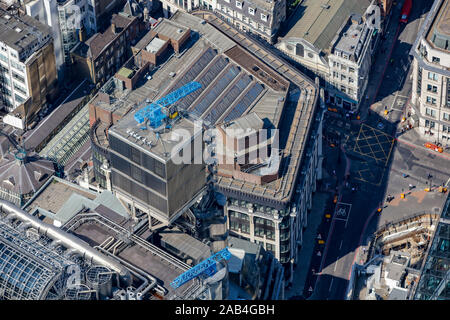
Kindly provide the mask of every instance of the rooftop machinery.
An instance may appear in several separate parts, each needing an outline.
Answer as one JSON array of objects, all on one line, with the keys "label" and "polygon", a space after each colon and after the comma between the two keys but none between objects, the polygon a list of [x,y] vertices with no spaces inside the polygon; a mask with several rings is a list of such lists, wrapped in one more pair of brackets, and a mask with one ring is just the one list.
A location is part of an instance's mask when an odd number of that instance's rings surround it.
[{"label": "rooftop machinery", "polygon": [[[136,112],[134,116],[135,120],[140,124],[141,124],[148,120],[149,124],[152,129],[156,129],[160,127],[166,118],[174,119],[178,114],[176,108],[170,108],[171,105],[193,92],[201,88],[201,83],[194,81],[192,81],[156,101],[145,107]],[[144,126],[142,129],[146,129]]]},{"label": "rooftop machinery", "polygon": [[193,279],[202,275],[209,277],[213,276],[217,271],[216,264],[221,261],[230,259],[231,255],[227,246],[226,248],[214,254],[210,257],[188,270],[173,280],[170,284],[172,287],[176,289],[180,287],[184,284]]}]

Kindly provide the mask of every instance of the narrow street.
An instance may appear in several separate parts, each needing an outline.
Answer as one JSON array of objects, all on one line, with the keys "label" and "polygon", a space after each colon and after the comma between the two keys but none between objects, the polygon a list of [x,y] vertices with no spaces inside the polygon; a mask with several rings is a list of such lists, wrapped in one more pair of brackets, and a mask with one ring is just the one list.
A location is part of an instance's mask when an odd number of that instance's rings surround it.
[{"label": "narrow street", "polygon": [[[404,114],[411,89],[410,66],[412,58],[404,53],[409,51],[425,14],[432,3],[418,2],[412,11],[410,21],[406,26],[399,23],[401,3],[394,7],[390,24],[386,33],[386,40],[382,42],[373,65],[366,98],[360,106],[361,121],[352,120],[351,127],[343,117],[333,113],[328,115],[324,126],[325,130],[324,150],[330,154],[326,156],[325,169],[334,180],[336,185],[330,187],[337,198],[327,205],[327,212],[333,217],[329,220],[324,215],[322,224],[319,228],[322,241],[315,239],[316,245],[309,269],[309,273],[302,296],[312,299],[340,300],[345,298],[353,264],[359,261],[364,250],[359,250],[364,243],[369,231],[374,231],[379,224],[396,219],[404,214],[402,210],[391,211],[384,209],[380,214],[376,209],[384,207],[385,198],[388,192],[396,194],[408,185],[405,179],[400,179],[405,163],[399,160],[399,154],[405,154],[405,145],[397,142],[397,127]],[[431,172],[439,184],[445,177],[445,173],[434,172],[440,159],[423,156],[415,158],[412,154],[425,151],[418,148],[409,152],[409,162],[424,158],[422,170]],[[411,175],[420,178],[424,173],[411,165]],[[383,115],[385,109],[389,110],[388,116]]]}]

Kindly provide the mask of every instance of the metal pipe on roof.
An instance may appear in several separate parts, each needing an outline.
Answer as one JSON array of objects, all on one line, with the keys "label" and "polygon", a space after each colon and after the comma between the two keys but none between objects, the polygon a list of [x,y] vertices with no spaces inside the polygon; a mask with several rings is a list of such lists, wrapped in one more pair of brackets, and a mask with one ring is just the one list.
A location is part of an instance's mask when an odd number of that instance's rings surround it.
[{"label": "metal pipe on roof", "polygon": [[130,280],[130,272],[126,268],[116,261],[102,254],[91,247],[84,241],[71,234],[67,233],[56,227],[45,223],[36,217],[29,214],[23,210],[4,200],[0,200],[0,209],[8,213],[8,218],[11,216],[31,225],[33,227],[37,229],[39,233],[43,234],[55,240],[60,240],[62,245],[75,250],[80,253],[83,257],[93,261],[99,264],[104,265],[119,273],[122,279],[126,281]]}]

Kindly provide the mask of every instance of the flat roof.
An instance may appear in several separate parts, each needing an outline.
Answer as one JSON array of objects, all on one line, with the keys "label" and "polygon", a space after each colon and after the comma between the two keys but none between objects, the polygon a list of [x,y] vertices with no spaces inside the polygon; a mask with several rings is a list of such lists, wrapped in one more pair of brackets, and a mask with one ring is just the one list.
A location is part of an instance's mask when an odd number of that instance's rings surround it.
[{"label": "flat roof", "polygon": [[90,200],[94,200],[98,195],[97,193],[80,187],[79,186],[60,178],[53,176],[46,184],[42,186],[30,201],[24,205],[24,209],[29,212],[31,212],[38,208],[41,208],[52,213],[56,214],[70,198],[74,192]]},{"label": "flat roof", "polygon": [[[178,108],[189,112],[194,117],[189,119],[183,118],[179,120],[173,125],[172,129],[185,129],[192,133],[194,132],[193,121],[197,118],[201,118],[211,124],[216,124],[232,121],[250,112],[257,114],[265,123],[270,123],[272,127],[278,127],[284,101],[288,91],[289,83],[283,76],[268,67],[263,63],[238,46],[230,47],[229,40],[222,40],[222,35],[216,29],[210,38],[219,40],[210,42],[203,33],[198,40],[191,39],[187,46],[187,50],[180,56],[174,54],[166,60],[164,64],[150,69],[151,78],[143,79],[143,84],[133,91],[119,89],[113,80],[101,90],[109,95],[109,107],[106,100],[100,97],[93,100],[97,105],[105,105],[105,109],[116,109],[114,105],[121,106],[119,110],[131,110],[119,122],[109,129],[110,133],[115,133],[128,140],[139,145],[163,161],[167,161],[172,150],[179,142],[170,140],[171,132],[160,134],[158,138],[152,130],[139,130],[140,126],[134,119],[135,112],[193,80],[199,81],[202,87],[176,103]],[[154,143],[152,148],[141,142],[143,138]],[[107,142],[101,131],[97,130],[98,136],[103,143]],[[141,138],[133,138],[130,131],[138,134]],[[165,18],[158,25],[165,25]],[[213,33],[211,29],[207,28],[208,33]],[[177,26],[183,25],[180,21]]]},{"label": "flat roof", "polygon": [[332,1],[326,0],[303,0],[287,23],[287,32],[282,38],[302,38],[312,44],[318,49],[326,52],[329,48],[331,42],[346,19],[353,13],[363,15],[372,1],[370,0],[336,0]]},{"label": "flat roof", "polygon": [[29,53],[22,62],[34,53],[41,45],[46,43],[51,40],[51,28],[35,19],[27,15],[18,16],[4,10],[0,9],[0,37],[1,41],[21,54],[22,51],[28,51]]},{"label": "flat roof", "polygon": [[[202,83],[202,88],[177,102],[178,109],[188,110],[191,115],[217,125],[234,120],[253,112],[267,125],[280,129],[280,147],[283,151],[280,169],[280,178],[263,186],[258,186],[252,183],[218,176],[218,184],[221,189],[243,192],[251,196],[287,201],[291,196],[301,161],[307,145],[317,103],[318,91],[313,82],[275,55],[253,42],[245,43],[248,39],[236,39],[227,34],[228,28],[212,13],[204,16],[209,23],[202,23],[201,17],[178,11],[170,18],[175,22],[198,32],[199,37],[192,37],[187,41],[186,48],[182,55],[172,55],[157,69],[150,72],[151,77],[137,89],[126,93],[126,99],[118,99],[124,106],[133,105],[136,110],[145,105],[141,101],[155,101],[192,80]],[[132,115],[134,111],[129,113],[110,129],[110,133],[118,135],[149,152],[156,152],[159,158],[162,151],[170,152],[170,143],[162,139],[156,139],[150,130],[140,130]],[[143,144],[139,145],[136,139],[130,135],[130,130],[157,144],[151,148]],[[185,118],[180,121],[181,125]]]},{"label": "flat roof", "polygon": [[158,23],[152,30],[157,33],[166,36],[171,39],[178,40],[180,40],[182,37],[188,30],[189,29],[182,25],[180,25],[172,21],[165,19],[164,19]]},{"label": "flat roof", "polygon": [[429,29],[427,40],[431,43],[438,49],[448,52],[450,51],[450,2],[445,0],[444,0],[439,10],[436,15],[434,20]]},{"label": "flat roof", "polygon": [[197,263],[207,258],[211,255],[211,251],[209,246],[196,239],[181,231],[176,229],[171,230],[167,229],[158,233],[161,237],[161,241],[163,241],[176,249],[180,252],[188,256],[193,258]]}]

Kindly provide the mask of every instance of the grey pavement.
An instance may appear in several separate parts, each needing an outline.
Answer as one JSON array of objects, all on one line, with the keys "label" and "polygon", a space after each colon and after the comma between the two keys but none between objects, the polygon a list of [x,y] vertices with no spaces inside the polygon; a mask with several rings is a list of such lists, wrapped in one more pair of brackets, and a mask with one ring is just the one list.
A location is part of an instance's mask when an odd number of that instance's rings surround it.
[{"label": "grey pavement", "polygon": [[294,270],[294,276],[291,289],[285,291],[285,297],[288,299],[294,296],[298,296],[302,295],[305,285],[314,248],[316,243],[317,231],[323,217],[326,204],[331,195],[329,193],[321,192],[316,192],[313,196],[313,202],[311,211],[308,217],[308,225],[303,234],[303,242],[301,250],[300,250],[297,264]]}]

